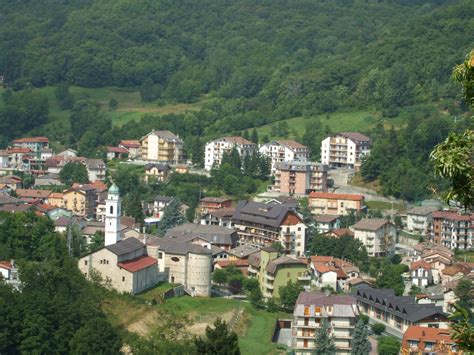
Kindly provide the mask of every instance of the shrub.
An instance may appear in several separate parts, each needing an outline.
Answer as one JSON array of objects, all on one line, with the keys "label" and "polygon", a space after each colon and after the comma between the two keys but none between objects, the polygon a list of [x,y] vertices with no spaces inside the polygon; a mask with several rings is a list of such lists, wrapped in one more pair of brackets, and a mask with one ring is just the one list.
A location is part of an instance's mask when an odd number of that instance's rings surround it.
[{"label": "shrub", "polygon": [[371,325],[372,331],[377,335],[381,335],[385,330],[385,325],[384,325],[380,323],[375,323]]},{"label": "shrub", "polygon": [[362,322],[366,325],[367,325],[369,321],[369,317],[366,315],[362,315],[364,314],[360,315],[359,319],[363,321]]}]

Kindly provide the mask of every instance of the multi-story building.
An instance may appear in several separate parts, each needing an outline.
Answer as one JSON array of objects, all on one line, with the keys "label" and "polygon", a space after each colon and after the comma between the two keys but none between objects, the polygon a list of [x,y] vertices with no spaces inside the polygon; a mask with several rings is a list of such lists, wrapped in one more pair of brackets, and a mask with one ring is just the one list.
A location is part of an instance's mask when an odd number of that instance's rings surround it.
[{"label": "multi-story building", "polygon": [[288,162],[278,163],[275,169],[275,178],[274,183],[271,187],[271,191],[294,195],[298,195],[303,196],[316,191],[321,191],[326,192],[328,187],[327,184],[327,179],[328,167],[319,163],[295,161],[290,161]]},{"label": "multi-story building", "polygon": [[334,341],[336,350],[335,354],[351,354],[351,349],[352,337],[359,314],[356,297],[344,295],[328,295],[320,293],[301,292],[296,302],[293,314],[292,327],[292,347],[296,354],[314,354],[317,347],[316,338],[316,333],[321,328],[323,321],[327,322],[330,335],[334,337]]},{"label": "multi-story building", "polygon": [[443,308],[432,304],[418,304],[413,296],[395,296],[394,289],[375,289],[365,285],[360,285],[357,289],[355,294],[361,313],[367,315],[372,322],[376,322],[384,324],[387,332],[397,337],[402,338],[408,327],[412,325],[447,329],[448,325],[448,320],[446,316],[443,312]]},{"label": "multi-story building", "polygon": [[8,167],[17,170],[22,171],[29,170],[29,159],[34,157],[34,152],[29,148],[15,147],[6,149],[9,156]]},{"label": "multi-story building", "polygon": [[249,277],[253,277],[258,280],[262,294],[265,298],[279,298],[279,292],[280,288],[286,286],[290,280],[294,283],[307,284],[311,279],[307,271],[307,267],[305,259],[299,259],[285,255],[279,257],[278,252],[270,247],[262,248],[260,252],[252,254],[248,257],[249,266],[248,271]]},{"label": "multi-story building", "polygon": [[406,227],[407,231],[418,234],[423,236],[427,236],[432,227],[432,213],[436,211],[436,208],[428,207],[413,207],[406,212]]},{"label": "multi-story building", "polygon": [[327,215],[317,215],[313,217],[316,224],[316,228],[317,232],[322,234],[330,231],[335,230],[340,228],[340,220],[339,216]]},{"label": "multi-story building", "polygon": [[403,336],[402,347],[402,354],[434,354],[438,355],[445,354],[456,354],[458,348],[456,342],[451,337],[451,331],[446,329],[442,329],[416,326],[410,326],[405,332]]},{"label": "multi-story building", "polygon": [[238,231],[240,244],[249,244],[258,247],[270,246],[275,242],[279,242],[283,245],[285,253],[300,256],[304,255],[305,251],[305,239],[307,227],[300,216],[293,210],[284,205],[276,205],[261,203],[250,201],[239,201],[236,207],[233,218],[234,228]]},{"label": "multi-story building", "polygon": [[323,140],[321,144],[321,163],[338,168],[360,169],[362,158],[370,154],[370,150],[372,142],[370,138],[358,132],[342,132],[328,137]]},{"label": "multi-story building", "polygon": [[222,209],[228,209],[232,207],[232,200],[230,199],[224,198],[210,197],[206,197],[201,199],[200,200],[198,206],[199,210],[201,214],[207,214],[207,213],[216,211]]},{"label": "multi-story building", "polygon": [[462,215],[456,211],[436,211],[432,213],[433,224],[432,235],[432,240],[434,243],[443,245],[448,248],[453,249],[461,249],[468,250],[473,248],[474,228],[474,214],[466,215]]},{"label": "multi-story building", "polygon": [[105,162],[101,159],[86,159],[86,169],[87,167],[89,181],[93,182],[97,180],[104,181],[106,177],[106,166]]},{"label": "multi-story building", "polygon": [[348,291],[348,281],[352,280],[359,277],[360,272],[359,268],[344,260],[330,256],[311,256],[309,268],[311,270],[312,278],[312,284],[319,288],[328,287],[328,286],[337,291]]},{"label": "multi-story building", "polygon": [[140,158],[141,156],[141,145],[139,140],[121,140],[119,144],[119,147],[127,149],[129,158],[132,159]]},{"label": "multi-story building", "polygon": [[425,287],[433,283],[433,276],[431,264],[423,260],[419,260],[410,264],[410,273],[412,284],[421,287]]},{"label": "multi-story building", "polygon": [[27,148],[34,152],[38,152],[42,150],[44,148],[49,148],[49,141],[47,137],[31,137],[27,138],[23,138],[15,140],[12,142],[12,146],[18,148]]},{"label": "multi-story building", "polygon": [[212,225],[225,227],[229,228],[233,228],[233,223],[232,218],[236,209],[230,208],[223,208],[214,211],[210,211],[200,216],[200,224],[205,225]]},{"label": "multi-story building", "polygon": [[309,148],[295,141],[291,140],[280,140],[267,143],[260,146],[259,151],[262,155],[268,157],[271,163],[271,171],[273,175],[276,170],[278,164],[285,162],[292,161],[305,161],[309,158],[310,152]]},{"label": "multi-story building", "polygon": [[220,138],[207,143],[205,147],[205,169],[209,171],[211,170],[213,166],[219,167],[221,163],[224,154],[229,154],[233,148],[236,148],[242,160],[246,156],[252,155],[257,149],[257,145],[241,137],[235,136],[229,136]]},{"label": "multi-story building", "polygon": [[176,135],[169,131],[154,131],[154,130],[140,139],[141,146],[142,150],[141,154],[143,160],[156,161],[171,164],[178,164],[184,160],[183,141]]},{"label": "multi-story building", "polygon": [[354,231],[354,238],[360,240],[366,248],[369,256],[377,257],[390,255],[394,253],[397,231],[395,225],[383,218],[364,218],[355,224],[352,228]]},{"label": "multi-story building", "polygon": [[83,185],[81,186],[73,187],[63,192],[64,203],[64,207],[71,212],[76,215],[86,217],[90,217],[95,215],[97,197],[95,188],[89,185]]},{"label": "multi-story building", "polygon": [[319,192],[313,192],[309,194],[309,199],[308,204],[312,214],[317,215],[321,214],[338,215],[348,215],[350,211],[359,212],[366,209],[365,200],[364,195],[350,194],[343,194]]}]

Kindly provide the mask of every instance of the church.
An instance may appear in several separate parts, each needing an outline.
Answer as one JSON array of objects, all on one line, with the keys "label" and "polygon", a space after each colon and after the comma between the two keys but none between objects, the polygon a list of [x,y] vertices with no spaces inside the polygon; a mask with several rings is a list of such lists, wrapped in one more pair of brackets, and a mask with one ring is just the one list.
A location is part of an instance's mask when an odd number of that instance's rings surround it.
[{"label": "church", "polygon": [[136,238],[132,237],[122,240],[120,230],[121,202],[119,190],[117,186],[113,184],[108,191],[106,202],[105,229],[105,246],[99,250],[89,254],[79,259],[79,270],[89,279],[94,272],[100,275],[104,282],[120,292],[136,294],[154,286],[159,280],[158,260],[148,255],[146,245]]}]

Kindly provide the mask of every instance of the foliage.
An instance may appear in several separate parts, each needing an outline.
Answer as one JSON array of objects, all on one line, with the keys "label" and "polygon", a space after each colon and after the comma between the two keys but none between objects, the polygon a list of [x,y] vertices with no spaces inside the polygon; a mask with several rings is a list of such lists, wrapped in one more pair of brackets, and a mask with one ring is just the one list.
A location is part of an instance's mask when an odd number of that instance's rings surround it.
[{"label": "foliage", "polygon": [[455,311],[449,318],[451,322],[452,322],[450,326],[453,331],[452,337],[458,345],[459,349],[464,350],[469,352],[474,351],[474,327],[470,315],[470,311],[456,304],[454,304]]},{"label": "foliage", "polygon": [[334,336],[329,334],[329,330],[330,326],[325,318],[322,320],[321,326],[317,329],[316,334],[316,339],[315,343],[317,344],[315,354],[322,355],[327,355],[334,354],[336,350]]},{"label": "foliage", "polygon": [[299,295],[304,289],[302,286],[297,283],[293,283],[291,279],[287,284],[286,286],[280,287],[279,292],[279,296],[281,305],[286,308],[291,309],[293,309],[295,305],[297,299]]},{"label": "foliage", "polygon": [[397,338],[390,336],[386,336],[382,337],[378,337],[378,354],[381,355],[398,355],[400,351],[401,343]]},{"label": "foliage", "polygon": [[159,234],[164,235],[167,230],[184,223],[185,219],[181,211],[181,201],[177,198],[173,198],[169,204],[164,208],[163,212],[163,216],[160,222],[159,227]]},{"label": "foliage", "polygon": [[415,296],[422,293],[422,292],[421,288],[415,285],[412,285],[410,289],[409,294],[411,296]]},{"label": "foliage", "polygon": [[367,325],[369,322],[369,317],[367,315],[363,314],[362,313],[359,317],[359,321],[360,320],[365,324],[363,325]]},{"label": "foliage", "polygon": [[375,335],[381,335],[385,330],[385,325],[384,325],[381,323],[375,323],[371,325],[371,328]]},{"label": "foliage", "polygon": [[367,330],[366,324],[363,319],[359,319],[354,330],[353,337],[351,353],[353,355],[367,355],[370,351],[370,343],[368,339]]},{"label": "foliage", "polygon": [[244,282],[243,273],[233,265],[231,265],[224,269],[217,269],[213,272],[212,277],[213,282],[220,284],[227,284],[227,285],[232,293],[236,293],[240,292]]},{"label": "foliage", "polygon": [[464,98],[466,102],[469,106],[474,106],[474,50],[470,50],[472,51],[466,56],[466,59],[463,64],[457,65],[453,71],[452,75],[454,80],[462,85],[462,91]]},{"label": "foliage", "polygon": [[263,296],[259,286],[258,287],[253,289],[248,292],[248,298],[250,302],[252,305],[253,306],[258,309],[263,307]]},{"label": "foliage", "polygon": [[376,282],[376,286],[380,288],[389,288],[394,289],[396,296],[402,296],[405,288],[403,280],[402,273],[408,271],[408,266],[404,264],[399,264],[395,265],[385,260],[378,267],[376,266],[374,267],[378,270],[378,274]]},{"label": "foliage", "polygon": [[87,169],[85,165],[79,162],[70,162],[66,164],[61,170],[59,174],[60,181],[64,184],[69,187],[74,183],[85,184],[89,182],[88,173]]},{"label": "foliage", "polygon": [[204,339],[200,337],[195,339],[194,343],[196,347],[197,353],[202,354],[225,355],[230,354],[236,355],[240,354],[237,334],[232,331],[230,331],[225,321],[224,322],[219,317],[214,323],[214,328],[207,326],[206,329],[206,338]]},{"label": "foliage", "polygon": [[137,193],[130,193],[124,200],[124,210],[126,215],[135,218],[136,223],[140,225],[143,225],[144,221],[144,216],[143,209],[140,197],[141,196]]},{"label": "foliage", "polygon": [[111,328],[107,320],[103,318],[94,318],[89,320],[76,332],[71,340],[70,347],[71,345],[71,353],[76,354],[115,354],[119,353],[122,346],[119,335],[115,329]]},{"label": "foliage", "polygon": [[459,306],[465,309],[470,310],[474,307],[474,301],[473,297],[474,293],[474,287],[472,282],[470,278],[463,278],[459,280],[454,292],[458,300],[457,302]]}]

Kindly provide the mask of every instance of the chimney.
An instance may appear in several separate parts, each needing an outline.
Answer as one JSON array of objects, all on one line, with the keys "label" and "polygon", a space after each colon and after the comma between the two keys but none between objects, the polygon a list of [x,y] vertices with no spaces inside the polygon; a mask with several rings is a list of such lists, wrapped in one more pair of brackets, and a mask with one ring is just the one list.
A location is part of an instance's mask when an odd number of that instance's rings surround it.
[{"label": "chimney", "polygon": [[146,235],[145,230],[146,232],[146,228],[144,225],[143,227],[143,243],[146,247]]}]

